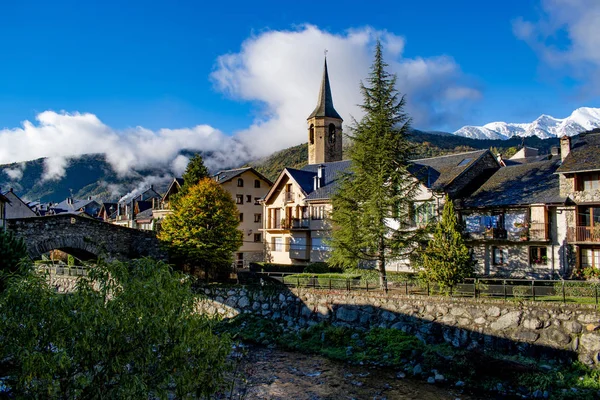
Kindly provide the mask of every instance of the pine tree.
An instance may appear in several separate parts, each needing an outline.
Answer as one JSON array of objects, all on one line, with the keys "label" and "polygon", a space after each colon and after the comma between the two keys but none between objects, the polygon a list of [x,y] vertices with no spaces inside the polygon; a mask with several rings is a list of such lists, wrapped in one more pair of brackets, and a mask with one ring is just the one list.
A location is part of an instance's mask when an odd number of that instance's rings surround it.
[{"label": "pine tree", "polygon": [[203,179],[210,176],[208,170],[204,164],[202,156],[197,152],[190,160],[187,166],[185,171],[182,176],[184,183],[182,190],[185,192],[190,186],[194,186]]},{"label": "pine tree", "polygon": [[350,172],[341,177],[340,187],[332,201],[332,211],[330,218],[333,225],[331,244],[332,248],[331,263],[342,266],[355,265],[360,262],[376,263],[382,288],[387,289],[385,267],[387,260],[406,257],[413,251],[422,232],[408,227],[409,212],[419,184],[407,171],[407,162],[412,146],[407,139],[411,118],[403,111],[406,97],[400,96],[395,87],[396,77],[385,71],[386,65],[383,60],[381,44],[377,42],[374,60],[366,85],[361,82],[364,116],[360,121],[354,121],[350,136],[354,143],[349,152],[351,162]]},{"label": "pine tree", "polygon": [[158,237],[167,245],[174,260],[182,264],[188,265],[193,269],[197,267],[204,269],[207,279],[211,272],[225,271],[231,266],[233,253],[242,245],[242,237],[238,229],[239,217],[237,208],[230,194],[222,188],[220,184],[209,178],[204,178],[195,185],[189,187],[187,193],[179,197],[173,206],[173,213],[164,219]]},{"label": "pine tree", "polygon": [[427,247],[421,257],[421,261],[422,275],[429,281],[438,283],[443,291],[451,288],[466,278],[474,276],[474,262],[471,251],[465,244],[452,201],[446,196],[441,220],[437,223],[433,237],[429,242]]}]

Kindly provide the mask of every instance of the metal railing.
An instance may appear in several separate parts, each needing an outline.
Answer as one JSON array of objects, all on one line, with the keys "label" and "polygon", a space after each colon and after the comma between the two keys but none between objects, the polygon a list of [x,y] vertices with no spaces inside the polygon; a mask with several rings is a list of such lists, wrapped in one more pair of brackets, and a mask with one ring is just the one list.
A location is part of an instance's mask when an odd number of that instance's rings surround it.
[{"label": "metal railing", "polygon": [[[598,306],[600,294],[600,283],[594,282],[563,280],[540,280],[485,278],[473,278],[449,288],[442,288],[439,284],[413,279],[400,279],[389,276],[386,280],[388,292],[406,295],[435,296],[445,296],[482,299],[498,299],[508,301],[543,301],[567,303],[571,302],[593,304]],[[382,291],[378,278],[334,278],[318,275],[308,276],[304,274],[263,272],[258,274],[268,276],[279,281],[289,288],[309,288],[331,290],[362,291]]]}]

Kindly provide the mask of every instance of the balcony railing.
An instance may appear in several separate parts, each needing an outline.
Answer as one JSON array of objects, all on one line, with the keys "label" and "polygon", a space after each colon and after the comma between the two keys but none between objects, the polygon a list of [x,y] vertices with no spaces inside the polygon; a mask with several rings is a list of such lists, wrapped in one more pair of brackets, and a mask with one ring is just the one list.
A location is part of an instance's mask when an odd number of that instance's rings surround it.
[{"label": "balcony railing", "polygon": [[284,194],[284,199],[286,203],[289,202],[294,202],[295,197],[294,196],[294,192],[290,191],[286,191]]},{"label": "balcony railing", "polygon": [[516,229],[510,230],[501,227],[493,228],[481,227],[479,232],[469,232],[469,238],[477,240],[486,239],[516,241],[545,241],[549,240],[548,224],[544,223],[524,223],[523,226]]},{"label": "balcony railing", "polygon": [[308,229],[310,226],[310,219],[308,218],[293,218],[291,221],[291,228],[294,229]]},{"label": "balcony railing", "polygon": [[579,226],[575,227],[569,227],[567,230],[567,241],[572,242],[591,242],[600,243],[600,226],[591,227],[587,226]]}]

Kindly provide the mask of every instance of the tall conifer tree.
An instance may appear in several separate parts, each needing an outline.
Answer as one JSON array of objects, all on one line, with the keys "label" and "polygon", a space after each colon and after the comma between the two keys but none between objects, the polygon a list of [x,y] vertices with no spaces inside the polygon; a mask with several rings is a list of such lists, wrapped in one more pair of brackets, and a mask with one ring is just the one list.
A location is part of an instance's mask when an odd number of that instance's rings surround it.
[{"label": "tall conifer tree", "polygon": [[427,280],[438,283],[443,290],[448,289],[463,281],[466,278],[473,276],[474,272],[474,262],[471,251],[465,244],[454,208],[455,207],[447,195],[442,214],[441,220],[437,223],[434,234],[421,258],[422,267],[422,273]]},{"label": "tall conifer tree", "polygon": [[365,84],[361,82],[363,101],[361,107],[365,113],[362,119],[353,123],[349,136],[354,142],[348,153],[352,162],[350,172],[341,177],[340,187],[332,201],[333,208],[330,218],[333,225],[331,244],[332,248],[331,263],[344,266],[355,265],[360,262],[375,263],[379,272],[381,288],[387,289],[385,268],[387,260],[407,257],[414,249],[422,231],[409,227],[410,210],[419,185],[407,171],[407,161],[412,147],[406,138],[410,124],[410,117],[404,112],[405,98],[395,89],[396,77],[385,70],[387,66],[383,60],[381,43],[377,41],[373,66]]}]

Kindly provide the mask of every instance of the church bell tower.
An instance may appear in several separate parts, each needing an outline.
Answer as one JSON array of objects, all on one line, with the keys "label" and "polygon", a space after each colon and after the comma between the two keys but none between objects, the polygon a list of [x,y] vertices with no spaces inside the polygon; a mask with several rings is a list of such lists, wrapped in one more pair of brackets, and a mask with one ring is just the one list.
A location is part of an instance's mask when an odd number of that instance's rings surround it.
[{"label": "church bell tower", "polygon": [[323,76],[320,89],[317,106],[307,119],[309,133],[308,152],[308,164],[320,164],[325,162],[342,161],[342,124],[343,120],[334,108],[328,74],[326,58],[325,60]]}]

